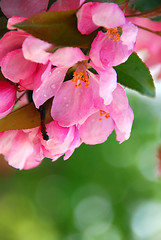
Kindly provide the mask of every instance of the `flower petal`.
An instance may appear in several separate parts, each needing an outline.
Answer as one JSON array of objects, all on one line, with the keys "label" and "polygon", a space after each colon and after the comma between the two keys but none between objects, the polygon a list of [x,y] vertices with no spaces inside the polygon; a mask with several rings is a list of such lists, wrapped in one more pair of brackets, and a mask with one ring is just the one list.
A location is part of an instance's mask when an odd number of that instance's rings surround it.
[{"label": "flower petal", "polygon": [[95,6],[92,10],[92,19],[94,24],[98,26],[101,26],[107,28],[112,28],[120,26],[124,24],[125,22],[125,17],[122,10],[119,8],[117,4],[113,3],[99,3],[99,4]]},{"label": "flower petal", "polygon": [[39,84],[34,84],[33,99],[34,103],[37,108],[45,102],[50,98],[54,96],[59,89],[65,77],[67,70],[67,68],[56,68],[51,71],[51,66],[50,63],[42,75],[38,80],[37,83]]},{"label": "flower petal", "polygon": [[131,49],[131,53],[134,49],[135,44],[138,31],[138,29],[133,23],[129,22],[128,22],[127,23],[123,25],[121,38],[120,38],[123,43],[123,44],[127,45],[129,52]]},{"label": "flower petal", "polygon": [[80,0],[82,1],[78,0],[57,0],[57,1],[53,3],[49,10],[50,11],[65,11],[75,9],[76,9],[86,0]]},{"label": "flower petal", "polygon": [[5,159],[8,161],[9,165],[19,169],[23,169],[24,166],[27,158],[32,154],[34,150],[33,146],[30,142],[27,135],[23,131],[19,131],[15,130],[16,131],[8,131],[3,134],[0,139],[1,145],[3,147],[0,147],[0,152],[5,155]]},{"label": "flower petal", "polygon": [[52,45],[46,42],[36,38],[32,36],[28,36],[23,43],[22,48],[23,54],[25,58],[25,59],[33,61],[33,62],[46,64],[50,56],[52,54],[45,51],[46,50],[52,46]]},{"label": "flower petal", "polygon": [[83,34],[89,34],[91,33],[99,27],[94,23],[93,24],[92,15],[92,9],[101,3],[95,3],[89,2],[85,4],[78,10],[79,11],[75,14],[77,15],[78,25],[78,30]]},{"label": "flower petal", "polygon": [[64,82],[54,98],[51,111],[51,114],[54,120],[58,121],[58,123],[62,126],[71,126],[75,124],[84,122],[90,114],[94,112],[93,105],[93,97],[92,90],[90,87],[86,87],[83,83],[81,87],[76,88],[74,83],[70,80],[71,81]]},{"label": "flower petal", "polygon": [[25,79],[32,75],[35,70],[36,70],[37,64],[27,60],[23,57],[22,51],[23,50],[19,49],[8,53],[3,59],[1,63],[1,68],[2,72],[5,77],[6,78],[12,81],[17,83],[18,82],[22,79]]},{"label": "flower petal", "polygon": [[9,114],[12,110],[14,106],[16,98],[16,90],[15,86],[13,86],[10,82],[6,81],[1,81],[0,79],[0,99],[1,97],[0,106],[0,119],[4,117]]},{"label": "flower petal", "polygon": [[49,0],[29,0],[1,0],[0,6],[3,12],[8,18],[14,16],[28,17],[40,12],[45,11],[46,11],[48,4]]},{"label": "flower petal", "polygon": [[100,113],[98,112],[93,114],[79,127],[79,133],[82,140],[84,142],[87,144],[96,144],[101,143],[107,140],[107,137],[110,135],[114,128],[114,124],[111,118],[106,119],[108,118],[103,117],[102,120],[98,120],[100,119]]},{"label": "flower petal", "polygon": [[93,41],[91,47],[89,54],[89,56],[91,60],[91,66],[92,64],[94,68],[96,68],[101,71],[101,70],[105,70],[105,69],[101,61],[100,54],[100,52],[105,40],[106,40],[106,38],[105,34],[101,31],[99,31],[97,35]]},{"label": "flower petal", "polygon": [[21,47],[23,42],[28,35],[29,34],[27,34],[23,32],[13,31],[9,31],[11,32],[7,32],[0,40],[0,62],[6,54],[14,50],[22,48]]},{"label": "flower petal", "polygon": [[115,119],[114,120],[116,125],[115,129],[117,137],[116,139],[121,143],[126,140],[130,137],[131,130],[134,117],[133,111],[132,110],[129,105],[127,110],[123,112],[121,112],[123,113],[118,115],[120,116],[115,116]]},{"label": "flower petal", "polygon": [[118,83],[117,86],[115,90],[114,90],[112,94],[113,94],[113,99],[110,105],[108,105],[108,109],[110,113],[111,115],[111,113],[118,114],[123,111],[127,109],[128,107],[128,99],[126,95],[126,93],[123,87],[121,87]]},{"label": "flower petal", "polygon": [[117,78],[116,71],[112,68],[107,68],[106,71],[101,71],[99,72],[100,78],[100,87],[99,91],[100,97],[102,97],[104,100],[104,104],[106,105],[110,104],[113,98],[113,97],[112,93],[117,86]]},{"label": "flower petal", "polygon": [[62,127],[55,121],[52,122],[46,125],[48,134],[49,134],[49,140],[47,141],[42,140],[42,144],[44,147],[44,155],[54,160],[54,161],[58,158],[63,155],[70,150],[74,150],[73,146],[71,147],[72,144],[75,138],[76,129],[75,126],[69,127],[71,128],[66,127]]},{"label": "flower petal", "polygon": [[83,53],[79,48],[75,47],[64,47],[59,49],[53,53],[50,59],[53,64],[53,65],[58,66],[65,66],[69,68],[71,67],[79,61],[89,60],[88,59],[90,58],[86,56]]},{"label": "flower petal", "polygon": [[[14,16],[10,18],[9,17],[7,24],[7,28],[11,30],[15,29],[17,28],[13,26],[14,24],[19,23],[27,19],[27,18],[22,17],[18,16]],[[20,30],[18,31],[22,31],[24,30]]]}]

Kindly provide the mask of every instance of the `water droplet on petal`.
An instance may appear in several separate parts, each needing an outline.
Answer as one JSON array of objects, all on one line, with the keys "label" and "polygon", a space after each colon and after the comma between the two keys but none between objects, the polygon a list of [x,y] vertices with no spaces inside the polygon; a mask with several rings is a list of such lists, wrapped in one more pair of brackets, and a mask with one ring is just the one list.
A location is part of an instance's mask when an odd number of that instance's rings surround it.
[{"label": "water droplet on petal", "polygon": [[51,88],[54,89],[57,87],[53,84],[52,86],[51,84]]}]

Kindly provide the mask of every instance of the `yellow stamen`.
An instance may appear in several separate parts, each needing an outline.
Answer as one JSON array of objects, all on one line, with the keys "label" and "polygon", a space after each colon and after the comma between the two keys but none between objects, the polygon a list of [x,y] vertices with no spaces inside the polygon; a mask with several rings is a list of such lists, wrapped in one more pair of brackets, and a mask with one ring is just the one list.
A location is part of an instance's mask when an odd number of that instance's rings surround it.
[{"label": "yellow stamen", "polygon": [[105,116],[105,118],[108,118],[106,119],[110,118],[110,113],[107,113]]},{"label": "yellow stamen", "polygon": [[109,29],[107,29],[107,33],[106,33],[109,38],[114,41],[118,41],[120,39],[120,35],[118,31],[118,29],[116,26],[115,28]]},{"label": "yellow stamen", "polygon": [[84,72],[86,73],[79,71],[81,72],[76,72],[78,73],[74,72],[73,75],[73,77],[72,82],[77,84],[74,86],[77,87],[81,87],[82,86],[81,82],[84,82],[86,87],[90,86],[89,85],[89,77],[87,72]]},{"label": "yellow stamen", "polygon": [[103,110],[100,110],[100,115],[101,117],[105,114],[107,113]]},{"label": "yellow stamen", "polygon": [[107,119],[110,118],[110,113],[105,112],[107,111],[101,110],[100,111],[100,117],[102,117],[98,120],[101,121],[103,116]]}]

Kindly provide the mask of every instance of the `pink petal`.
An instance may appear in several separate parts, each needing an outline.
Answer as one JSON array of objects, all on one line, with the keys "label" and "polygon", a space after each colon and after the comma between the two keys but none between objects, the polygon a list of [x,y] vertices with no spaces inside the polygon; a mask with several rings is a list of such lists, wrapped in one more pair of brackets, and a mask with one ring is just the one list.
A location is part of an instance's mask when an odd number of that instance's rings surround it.
[{"label": "pink petal", "polygon": [[52,46],[52,45],[46,42],[31,36],[28,36],[23,43],[22,48],[23,53],[24,57],[28,60],[30,60],[34,62],[46,64],[49,59],[49,58],[51,54],[45,51],[48,49]]},{"label": "pink petal", "polygon": [[42,143],[45,149],[44,150],[45,156],[48,157],[53,158],[51,159],[55,160],[62,155],[71,148],[70,147],[70,146],[73,141],[75,137],[75,127],[73,126],[69,128],[65,127],[62,127],[55,121],[52,122],[46,125],[47,127],[47,131],[49,135],[49,139],[48,141],[44,141],[43,139]]},{"label": "pink petal", "polygon": [[89,34],[91,33],[99,27],[97,26],[93,23],[92,16],[92,12],[93,8],[94,8],[100,4],[101,3],[95,3],[89,2],[85,4],[78,10],[79,11],[75,14],[77,15],[78,25],[78,30],[83,34]]},{"label": "pink petal", "polygon": [[51,65],[49,64],[47,68],[42,75],[38,82],[38,83],[37,87],[35,84],[33,95],[33,100],[37,108],[49,99],[54,96],[59,89],[65,77],[66,73],[68,69],[66,68],[54,68],[51,72]]},{"label": "pink petal", "polygon": [[108,105],[108,109],[111,115],[112,114],[118,114],[122,112],[128,108],[128,99],[126,95],[126,93],[123,87],[121,87],[118,83],[117,86],[115,90],[114,90],[112,94],[113,94],[113,99],[110,105]]},{"label": "pink petal", "polygon": [[101,143],[107,140],[107,137],[110,135],[114,128],[114,124],[111,118],[106,119],[108,118],[103,117],[102,120],[98,120],[100,119],[100,113],[98,112],[93,114],[80,126],[79,131],[79,133],[82,140],[84,142],[87,144],[96,144]]},{"label": "pink petal", "polygon": [[10,83],[11,82],[5,81],[0,80],[0,100],[1,98],[0,103],[0,119],[4,117],[9,114],[12,110],[14,106],[16,98],[16,90],[15,86]]},{"label": "pink petal", "polygon": [[117,140],[121,142],[120,143],[129,138],[133,121],[134,116],[133,112],[128,103],[128,101],[125,90],[118,84],[116,89],[114,90],[113,95],[113,99],[110,105],[106,108],[109,113],[115,124],[115,128],[117,136]]},{"label": "pink petal", "polygon": [[127,45],[129,52],[130,50],[133,51],[134,49],[135,44],[138,31],[138,29],[135,25],[130,22],[126,22],[128,23],[124,24],[122,29],[123,33],[122,32],[121,38],[120,38],[123,43],[123,44]]},{"label": "pink petal", "polygon": [[[17,23],[19,23],[27,19],[27,18],[16,16],[12,16],[14,17],[9,18],[7,24],[7,28],[11,30],[15,29],[17,28],[11,25],[13,25]],[[20,29],[19,31],[21,31]]]},{"label": "pink petal", "polygon": [[102,63],[104,67],[105,68],[109,66],[116,66],[126,61],[131,53],[131,50],[129,53],[128,46],[123,44],[122,41],[112,41],[107,36],[104,42],[100,51],[100,58]]},{"label": "pink petal", "polygon": [[78,28],[81,33],[84,34],[89,34],[101,26],[107,28],[112,28],[123,25],[125,23],[125,19],[124,15],[122,11],[118,6],[117,4],[111,3],[93,3],[89,2],[89,3],[84,4],[79,10],[77,13],[78,24]]},{"label": "pink petal", "polygon": [[126,140],[130,137],[131,130],[134,117],[134,115],[132,110],[129,106],[128,109],[117,116],[116,118],[116,115],[114,120],[116,125],[115,129],[117,137],[116,139],[121,143]]},{"label": "pink petal", "polygon": [[70,80],[71,81],[64,82],[54,98],[51,111],[51,114],[54,120],[58,121],[58,123],[62,126],[71,126],[75,124],[84,122],[91,113],[93,113],[93,97],[92,90],[90,87],[86,87],[83,83],[81,87],[75,87],[75,83],[74,83]]},{"label": "pink petal", "polygon": [[59,49],[54,53],[52,55],[50,59],[53,64],[53,65],[58,66],[64,66],[69,68],[71,67],[79,61],[81,61],[88,60],[89,58],[83,54],[83,53],[79,48],[75,47],[64,47]]},{"label": "pink petal", "polygon": [[12,143],[12,145],[8,154],[7,155],[7,160],[10,165],[14,167],[19,169],[23,169],[24,166],[27,158],[32,154],[34,150],[33,146],[28,139],[28,138],[27,134],[23,133],[23,131],[18,131],[18,132]]},{"label": "pink petal", "polygon": [[28,35],[29,34],[27,34],[23,32],[13,31],[11,31],[7,33],[0,39],[0,62],[6,54],[14,50],[22,48],[21,47],[23,42]]},{"label": "pink petal", "polygon": [[104,104],[106,105],[110,104],[113,98],[113,97],[112,93],[117,86],[117,78],[116,71],[112,68],[107,68],[106,71],[103,71],[99,72],[100,78],[100,91],[99,89],[100,97],[102,97],[104,100]]},{"label": "pink petal", "polygon": [[[91,46],[90,54],[89,55],[93,64],[98,68],[101,70],[101,69],[105,69],[108,67],[112,66],[116,66],[126,61],[133,50],[134,45],[133,41],[132,43],[129,43],[129,46],[124,44],[125,43],[121,40],[117,41],[113,41],[107,37],[106,33],[99,31]],[[128,48],[131,47],[130,49]]]},{"label": "pink petal", "polygon": [[101,31],[99,31],[97,35],[93,41],[91,47],[89,54],[89,56],[91,60],[91,64],[95,66],[92,67],[96,68],[95,67],[99,69],[100,70],[105,70],[105,69],[101,61],[100,54],[100,52],[105,40],[106,40],[106,35]]},{"label": "pink petal", "polygon": [[22,90],[20,91],[25,90],[33,90],[34,88],[34,86],[35,74],[33,74],[28,77],[24,79],[21,79],[19,82],[19,90]]},{"label": "pink petal", "polygon": [[24,59],[21,48],[17,50],[13,51],[8,53],[3,59],[1,64],[1,68],[2,72],[5,77],[6,78],[11,80],[12,81],[17,83],[18,82],[22,79],[28,78],[31,74],[32,75],[35,70],[36,70],[37,64]]},{"label": "pink petal", "polygon": [[5,157],[9,164],[10,165],[16,168],[21,169],[24,167],[26,159],[32,154],[34,150],[32,145],[28,139],[28,136],[22,131],[14,130],[16,131],[7,131],[3,133],[0,137],[0,153],[2,153]]},{"label": "pink petal", "polygon": [[23,168],[25,170],[37,167],[39,164],[40,166],[41,161],[38,161],[37,158],[36,160],[34,156],[30,155],[26,160],[24,165]]},{"label": "pink petal", "polygon": [[14,130],[10,131],[0,132],[0,153],[4,155],[5,157],[8,154],[12,146],[13,141],[16,136],[18,131],[17,130]]},{"label": "pink petal", "polygon": [[46,11],[48,4],[49,0],[29,0],[1,0],[1,1],[0,5],[3,12],[8,18],[14,16],[28,17],[40,12],[45,11]]},{"label": "pink petal", "polygon": [[118,6],[117,4],[113,3],[99,3],[99,4],[95,6],[92,10],[92,19],[94,24],[98,26],[102,26],[106,28],[112,28],[120,26],[124,24],[125,22],[125,17],[122,11]]},{"label": "pink petal", "polygon": [[49,10],[50,11],[65,11],[75,9],[76,9],[86,0],[80,0],[82,1],[78,0],[57,0],[57,1],[53,3]]}]

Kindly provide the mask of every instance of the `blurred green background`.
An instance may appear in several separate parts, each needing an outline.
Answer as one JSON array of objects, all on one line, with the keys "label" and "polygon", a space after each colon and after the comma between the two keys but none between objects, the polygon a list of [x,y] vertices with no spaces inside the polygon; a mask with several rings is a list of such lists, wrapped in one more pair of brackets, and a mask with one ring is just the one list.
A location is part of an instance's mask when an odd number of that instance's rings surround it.
[{"label": "blurred green background", "polygon": [[25,171],[21,171],[6,167],[1,161],[0,186],[0,239],[3,240],[143,240],[161,240],[161,182],[159,178],[157,152],[161,145],[160,134],[160,120],[161,100],[159,97],[154,100],[139,95],[134,93],[128,93],[130,104],[134,111],[135,117],[132,133],[130,139],[120,145],[116,142],[114,132],[105,143],[99,145],[93,146],[82,145],[73,155],[69,160],[65,161],[60,159],[55,162],[45,159],[41,165],[37,168]]}]

